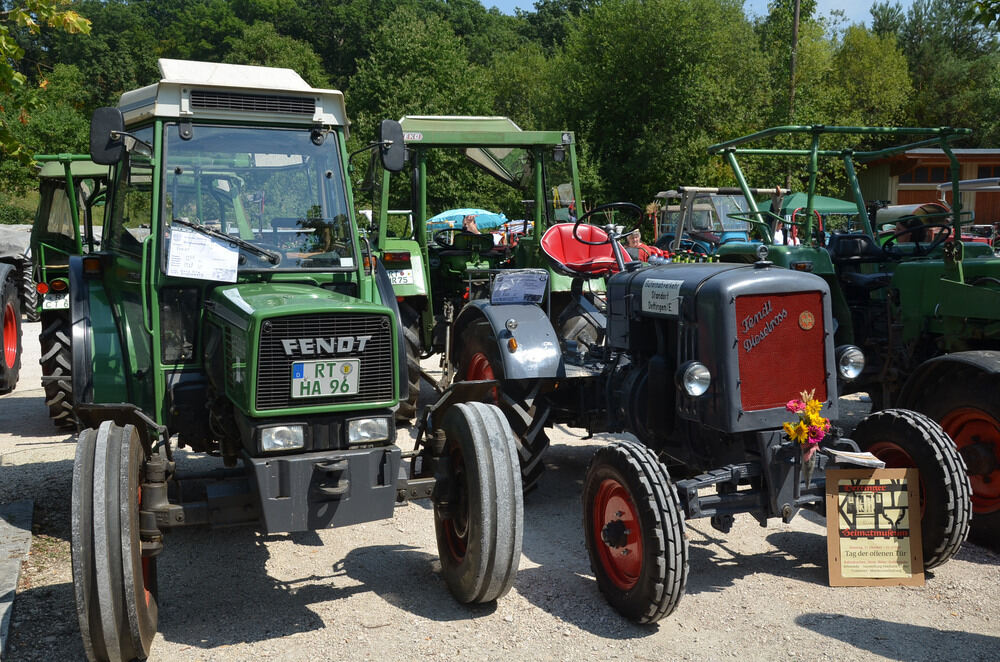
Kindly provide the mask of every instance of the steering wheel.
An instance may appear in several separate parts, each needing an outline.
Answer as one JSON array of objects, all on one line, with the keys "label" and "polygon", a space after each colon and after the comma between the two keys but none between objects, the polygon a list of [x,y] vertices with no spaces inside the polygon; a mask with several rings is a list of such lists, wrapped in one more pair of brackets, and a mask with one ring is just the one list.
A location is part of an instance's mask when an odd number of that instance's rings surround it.
[{"label": "steering wheel", "polygon": [[636,217],[635,223],[625,234],[635,230],[641,226],[644,214],[643,210],[636,204],[629,202],[611,202],[596,207],[587,212],[576,220],[573,230],[573,238],[582,243],[589,245],[602,245],[610,242],[619,237],[613,237],[611,232],[606,240],[597,242],[592,242],[584,239],[579,236],[578,231],[579,225],[592,216],[607,211],[620,211]]},{"label": "steering wheel", "polygon": [[947,223],[940,222],[925,224],[911,228],[905,228],[894,232],[893,234],[886,238],[882,245],[882,252],[885,257],[893,257],[898,255],[892,248],[899,238],[905,235],[915,232],[919,233],[931,228],[938,228],[944,231],[937,233],[932,241],[924,248],[922,248],[919,240],[914,240],[914,256],[923,256],[928,254],[944,242],[950,237],[952,230],[952,226]]},{"label": "steering wheel", "polygon": [[463,228],[444,228],[435,232],[432,237],[433,240],[436,245],[442,248],[449,249],[454,249],[453,240],[445,242],[445,237],[446,235],[450,236],[454,234],[462,232]]}]

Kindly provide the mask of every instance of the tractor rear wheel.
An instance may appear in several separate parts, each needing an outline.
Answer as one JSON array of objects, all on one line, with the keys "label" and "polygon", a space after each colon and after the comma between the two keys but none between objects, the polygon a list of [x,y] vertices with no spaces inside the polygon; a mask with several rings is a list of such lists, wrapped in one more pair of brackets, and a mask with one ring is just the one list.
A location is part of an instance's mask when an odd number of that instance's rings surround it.
[{"label": "tractor rear wheel", "polygon": [[599,449],[592,459],[584,481],[583,500],[585,541],[599,588],[611,605],[624,616],[639,623],[655,623],[673,612],[684,594],[689,567],[684,512],[675,488],[665,468],[652,451],[640,444],[629,441],[618,441]]},{"label": "tractor rear wheel", "polygon": [[852,436],[862,450],[868,451],[886,463],[887,468],[917,468],[919,472],[922,546],[925,570],[944,564],[957,553],[968,536],[972,513],[971,490],[965,465],[954,443],[936,422],[924,414],[907,410],[888,409],[869,415],[858,424]]},{"label": "tractor rear wheel", "polygon": [[411,307],[405,304],[399,304],[399,310],[405,338],[408,385],[408,395],[406,401],[400,401],[396,414],[396,420],[402,423],[408,424],[412,422],[417,412],[417,408],[420,391],[420,366],[419,361],[421,350],[419,316]]},{"label": "tractor rear wheel", "polygon": [[452,594],[461,603],[481,603],[493,601],[507,593],[512,586],[521,557],[523,526],[523,505],[514,436],[507,421],[496,407],[478,402],[456,404],[445,413],[441,425],[446,437],[445,450],[449,471],[444,487],[436,497],[434,507],[435,529],[443,576]]},{"label": "tractor rear wheel", "polygon": [[18,285],[15,271],[10,270],[0,283],[0,394],[5,394],[13,391],[17,384],[21,365],[22,341],[22,332],[20,310],[18,295]]},{"label": "tractor rear wheel", "polygon": [[76,427],[76,419],[73,411],[71,326],[68,316],[65,312],[48,312],[42,316],[42,328],[39,338],[41,353],[42,384],[45,391],[45,399],[50,419],[58,429],[72,429]]},{"label": "tractor rear wheel", "polygon": [[1000,378],[982,373],[970,375],[950,376],[948,383],[941,383],[934,391],[934,397],[921,402],[917,408],[938,422],[955,443],[968,468],[972,492],[973,520],[971,534],[972,539],[1000,549]]},{"label": "tractor rear wheel", "polygon": [[38,309],[38,295],[37,286],[33,276],[33,266],[30,259],[25,258],[22,262],[21,281],[21,304],[23,314],[27,322],[35,322],[39,321],[40,315]]},{"label": "tractor rear wheel", "polygon": [[503,366],[493,334],[482,325],[475,325],[464,331],[462,349],[456,372],[456,381],[497,380],[499,387],[490,391],[489,402],[498,406],[506,417],[516,437],[523,490],[528,491],[536,486],[544,471],[543,455],[549,444],[549,440],[543,428],[548,412],[539,411],[525,395],[528,384],[517,384],[505,380]]},{"label": "tractor rear wheel", "polygon": [[156,568],[156,556],[143,556],[139,535],[139,512],[142,498],[141,483],[144,460],[144,453],[135,429],[132,425],[120,426],[106,420],[97,430],[88,428],[79,434],[73,477],[71,528],[72,571],[78,618],[85,651],[89,659],[98,661],[147,659],[155,633],[158,614]]}]

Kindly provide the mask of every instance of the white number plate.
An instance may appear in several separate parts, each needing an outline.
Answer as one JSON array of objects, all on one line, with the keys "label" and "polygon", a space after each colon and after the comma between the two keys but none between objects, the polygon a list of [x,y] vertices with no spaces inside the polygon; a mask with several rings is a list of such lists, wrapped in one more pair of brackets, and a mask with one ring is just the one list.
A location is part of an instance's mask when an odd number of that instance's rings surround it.
[{"label": "white number plate", "polygon": [[391,283],[395,285],[411,284],[415,283],[412,269],[404,269],[400,270],[392,270],[388,271]]},{"label": "white number plate", "polygon": [[333,396],[357,394],[359,389],[359,381],[360,359],[351,359],[349,360],[337,360],[294,362],[292,368],[291,397],[298,398]]},{"label": "white number plate", "polygon": [[43,310],[47,310],[68,309],[70,305],[69,298],[69,292],[62,292],[58,293],[47,293],[43,296],[42,307]]}]

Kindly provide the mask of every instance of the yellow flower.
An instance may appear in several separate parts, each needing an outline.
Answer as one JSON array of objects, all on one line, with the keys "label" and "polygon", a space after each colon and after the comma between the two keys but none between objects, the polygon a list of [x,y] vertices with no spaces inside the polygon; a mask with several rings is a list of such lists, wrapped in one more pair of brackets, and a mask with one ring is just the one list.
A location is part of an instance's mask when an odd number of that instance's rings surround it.
[{"label": "yellow flower", "polygon": [[823,404],[819,401],[814,399],[807,401],[805,410],[805,414],[809,417],[818,417]]},{"label": "yellow flower", "polygon": [[804,443],[808,437],[808,426],[800,420],[799,422],[792,424],[787,422],[783,424],[783,427],[785,432],[791,440],[800,443]]}]

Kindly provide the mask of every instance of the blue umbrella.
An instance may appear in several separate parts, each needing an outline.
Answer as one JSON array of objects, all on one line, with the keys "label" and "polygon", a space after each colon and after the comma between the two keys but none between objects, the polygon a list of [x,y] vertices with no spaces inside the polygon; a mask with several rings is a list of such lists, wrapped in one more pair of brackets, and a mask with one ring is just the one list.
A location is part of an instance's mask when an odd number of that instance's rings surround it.
[{"label": "blue umbrella", "polygon": [[468,215],[474,215],[477,228],[481,231],[489,231],[503,226],[508,220],[504,214],[492,212],[486,210],[473,208],[459,208],[442,212],[428,219],[425,224],[428,232],[434,232],[446,228],[461,228],[464,217]]}]

